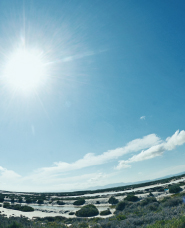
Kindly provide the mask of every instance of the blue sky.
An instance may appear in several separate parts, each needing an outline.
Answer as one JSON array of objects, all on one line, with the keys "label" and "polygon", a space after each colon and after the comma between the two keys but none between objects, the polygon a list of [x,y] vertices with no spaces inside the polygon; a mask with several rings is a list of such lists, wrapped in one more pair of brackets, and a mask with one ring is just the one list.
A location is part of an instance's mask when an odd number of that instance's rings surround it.
[{"label": "blue sky", "polygon": [[[170,0],[158,1],[110,1],[64,0],[42,1],[0,0],[0,156],[0,189],[23,191],[70,191],[78,189],[83,189],[115,183],[141,181],[160,177],[185,171],[184,161],[185,157],[185,121],[184,117],[185,109],[184,89],[185,83],[185,53],[184,32],[185,20],[184,15],[185,5],[184,1],[175,2]],[[9,87],[12,83],[11,79],[5,80],[5,69],[8,61],[15,51],[21,49],[24,45],[31,53],[37,49],[42,55],[47,67],[44,82],[26,94],[13,87]]]}]

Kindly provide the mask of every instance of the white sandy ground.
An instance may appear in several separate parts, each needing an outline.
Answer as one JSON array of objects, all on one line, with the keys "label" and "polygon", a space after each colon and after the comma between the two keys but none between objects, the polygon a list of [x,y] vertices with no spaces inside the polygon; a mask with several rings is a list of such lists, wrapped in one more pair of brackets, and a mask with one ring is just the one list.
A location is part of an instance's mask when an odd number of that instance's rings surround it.
[{"label": "white sandy ground", "polygon": [[[18,217],[22,216],[20,215],[30,218],[28,219],[32,219],[34,217],[40,217],[53,216],[51,217],[56,216],[61,216],[61,214],[59,213],[50,213],[38,211],[28,212],[23,212],[15,210],[8,209],[1,207],[0,208],[0,212],[8,217],[13,216]],[[65,215],[65,217],[71,217],[73,216]]]},{"label": "white sandy ground", "polygon": [[[13,216],[15,217],[24,216],[30,219],[32,219],[35,217],[41,217],[41,218],[49,216],[53,217],[56,216],[62,216],[68,218],[73,218],[77,216],[73,215],[69,215],[68,213],[66,213],[55,212],[51,209],[53,212],[45,212],[36,210],[32,212],[23,212],[16,210],[8,209],[1,207],[0,208],[0,213],[8,217]],[[89,203],[96,204],[95,201],[99,201],[101,202],[101,206],[107,206],[107,208],[111,206],[111,205],[107,203],[110,196],[111,195],[115,195],[121,193],[133,192],[134,191],[143,190],[166,185],[169,184],[177,183],[181,181],[185,181],[185,177],[182,178],[178,180],[174,180],[169,183],[161,184],[157,184],[139,188],[132,189],[130,190],[115,192],[109,192],[92,194],[81,195],[84,196],[99,196],[102,198],[92,199],[86,200],[86,204],[91,204]],[[152,192],[158,201],[164,197],[172,195],[172,194],[161,192]],[[145,193],[143,194],[139,194],[135,195],[142,199],[147,197],[149,193]],[[113,216],[115,209],[111,209],[109,210],[113,213],[112,214],[105,216],[101,216],[99,215],[94,217],[108,217]],[[119,201],[123,200],[126,196],[118,196],[115,198],[119,199]],[[183,190],[184,188],[183,192],[185,192],[185,186],[182,186]],[[70,204],[73,202],[66,201],[66,203]]]},{"label": "white sandy ground", "polygon": [[[62,216],[68,218],[73,218],[77,216],[73,215],[70,215],[66,213],[65,214],[54,212],[45,212],[39,211],[27,212],[23,212],[16,210],[8,209],[1,207],[0,206],[0,211],[2,215],[4,215],[8,217],[12,216],[17,217],[24,216],[30,219],[33,219],[35,217],[41,217],[41,218],[49,216],[53,217],[58,216]],[[102,217],[102,218],[113,216],[113,214],[115,210],[116,209],[111,209],[109,210],[113,213],[112,214],[105,216],[101,216],[99,215],[93,217]],[[108,208],[108,205],[107,206]]]}]

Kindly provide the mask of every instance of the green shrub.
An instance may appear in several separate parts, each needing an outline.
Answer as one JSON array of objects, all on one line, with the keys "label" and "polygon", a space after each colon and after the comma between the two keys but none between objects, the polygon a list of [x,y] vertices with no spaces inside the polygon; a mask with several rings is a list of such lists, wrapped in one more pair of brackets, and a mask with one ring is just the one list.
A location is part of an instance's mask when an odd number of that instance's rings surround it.
[{"label": "green shrub", "polygon": [[139,200],[140,199],[136,196],[131,194],[128,194],[126,198],[123,200],[132,201],[130,202],[135,202]]},{"label": "green shrub", "polygon": [[[21,205],[19,204],[17,204],[13,206],[13,209],[16,210],[21,210]],[[11,207],[12,209],[12,206]]]},{"label": "green shrub", "polygon": [[81,223],[77,225],[79,226],[77,227],[82,228],[88,228],[89,227],[88,223],[84,222]]},{"label": "green shrub", "polygon": [[21,197],[18,199],[19,204],[20,203],[22,203],[22,201],[23,201]]},{"label": "green shrub", "polygon": [[108,209],[100,212],[100,215],[104,216],[107,215],[111,214],[111,212],[109,208]]},{"label": "green shrub", "polygon": [[178,206],[178,205],[183,203],[183,200],[180,198],[171,198],[165,202],[164,205],[164,206],[175,207],[173,206]]},{"label": "green shrub", "polygon": [[146,198],[139,203],[141,204],[139,205],[144,206],[151,203],[156,202],[157,202],[157,201],[155,197],[148,197]]},{"label": "green shrub", "polygon": [[38,199],[37,203],[39,204],[43,204],[44,203],[42,199]]},{"label": "green shrub", "polygon": [[29,206],[21,206],[21,211],[27,212],[34,211],[34,208],[33,208]]},{"label": "green shrub", "polygon": [[183,189],[177,184],[173,184],[173,185],[169,187],[169,192],[172,193],[177,193],[181,191]]},{"label": "green shrub", "polygon": [[127,219],[126,218],[126,216],[122,214],[118,214],[116,217],[116,219],[119,221]]},{"label": "green shrub", "polygon": [[10,207],[10,203],[4,203],[3,206],[5,208],[9,208]]},{"label": "green shrub", "polygon": [[66,204],[62,201],[59,201],[58,199],[57,204],[60,205],[64,205]]},{"label": "green shrub", "polygon": [[85,203],[85,199],[83,198],[81,198],[77,200],[72,204],[75,205],[83,205]]},{"label": "green shrub", "polygon": [[28,198],[27,200],[26,198],[26,203],[29,203],[27,204],[32,203],[32,199]]},{"label": "green shrub", "polygon": [[3,202],[4,200],[4,195],[0,194],[0,202]]},{"label": "green shrub", "polygon": [[93,205],[91,204],[84,206],[79,210],[75,212],[77,213],[75,213],[77,217],[89,217],[98,215],[99,213],[98,209]]},{"label": "green shrub", "polygon": [[121,211],[125,209],[126,203],[124,201],[120,201],[116,206],[116,210]]},{"label": "green shrub", "polygon": [[8,226],[8,228],[20,228],[24,227],[20,224],[14,221],[11,225]]},{"label": "green shrub", "polygon": [[108,203],[113,205],[118,203],[119,201],[113,196],[111,196],[108,201]]},{"label": "green shrub", "polygon": [[19,204],[11,205],[8,203],[4,203],[3,206],[5,208],[16,210],[27,212],[35,211],[33,210],[35,209],[29,206],[25,206],[27,205],[23,206],[22,206]]},{"label": "green shrub", "polygon": [[76,213],[74,212],[69,212],[69,215],[74,215]]},{"label": "green shrub", "polygon": [[155,202],[154,203],[150,203],[148,206],[148,209],[152,211],[156,211],[158,209],[159,205],[159,203]]}]

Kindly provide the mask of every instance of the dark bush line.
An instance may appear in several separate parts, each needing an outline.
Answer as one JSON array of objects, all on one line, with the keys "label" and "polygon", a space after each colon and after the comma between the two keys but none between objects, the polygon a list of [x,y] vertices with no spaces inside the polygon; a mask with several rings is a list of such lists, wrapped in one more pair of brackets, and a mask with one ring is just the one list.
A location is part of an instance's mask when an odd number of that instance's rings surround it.
[{"label": "dark bush line", "polygon": [[9,203],[5,203],[4,202],[3,207],[9,209],[17,210],[25,212],[29,212],[34,211],[34,208],[31,207],[26,205],[24,206],[19,205],[21,204],[10,205]]}]

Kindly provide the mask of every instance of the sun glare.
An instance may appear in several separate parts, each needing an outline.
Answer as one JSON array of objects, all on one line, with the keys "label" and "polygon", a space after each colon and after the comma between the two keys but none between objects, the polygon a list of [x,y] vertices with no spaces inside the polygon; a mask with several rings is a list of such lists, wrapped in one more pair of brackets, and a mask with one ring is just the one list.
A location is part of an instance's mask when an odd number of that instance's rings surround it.
[{"label": "sun glare", "polygon": [[11,89],[20,92],[28,93],[33,92],[41,86],[45,84],[47,78],[46,65],[44,61],[42,53],[39,52],[35,50],[18,49],[17,51],[10,55],[5,66],[4,72],[3,76],[5,85],[9,87],[9,89]]}]

